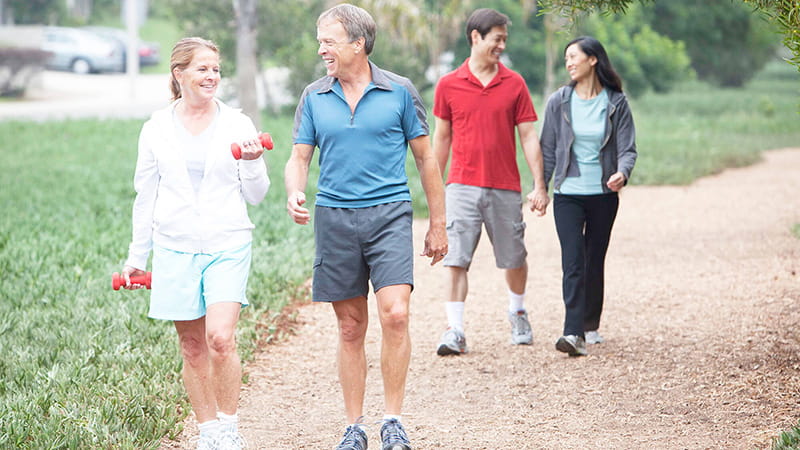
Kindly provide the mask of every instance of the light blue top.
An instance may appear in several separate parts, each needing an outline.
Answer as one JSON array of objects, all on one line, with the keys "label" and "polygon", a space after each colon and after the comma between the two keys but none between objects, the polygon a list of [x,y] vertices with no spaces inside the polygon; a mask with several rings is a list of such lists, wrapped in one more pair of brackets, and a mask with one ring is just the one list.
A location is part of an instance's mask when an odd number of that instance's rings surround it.
[{"label": "light blue top", "polygon": [[352,113],[337,79],[327,76],[309,85],[304,91],[295,114],[294,143],[309,144],[320,148],[320,171],[316,204],[327,207],[360,208],[393,202],[411,200],[405,169],[408,141],[429,133],[425,109],[418,93],[409,80],[379,68],[371,63],[372,80]]},{"label": "light blue top", "polygon": [[572,126],[575,137],[572,147],[572,151],[577,161],[579,176],[566,176],[558,192],[562,194],[575,195],[590,195],[603,194],[602,181],[602,169],[599,159],[599,153],[603,143],[605,132],[608,102],[608,94],[604,88],[596,97],[588,100],[581,99],[573,90],[570,100],[571,118]]}]

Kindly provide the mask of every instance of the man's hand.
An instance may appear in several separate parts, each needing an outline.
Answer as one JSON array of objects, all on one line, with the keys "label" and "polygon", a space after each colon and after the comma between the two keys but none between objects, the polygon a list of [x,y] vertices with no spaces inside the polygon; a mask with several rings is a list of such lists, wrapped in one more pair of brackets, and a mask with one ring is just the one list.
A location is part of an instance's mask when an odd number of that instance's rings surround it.
[{"label": "man's hand", "polygon": [[296,224],[304,225],[308,224],[310,220],[310,214],[308,209],[301,206],[307,201],[304,193],[296,190],[296,192],[290,193],[287,200],[287,212]]},{"label": "man's hand", "polygon": [[527,195],[527,200],[529,201],[531,210],[535,212],[539,216],[544,216],[546,213],[547,207],[549,204],[550,200],[548,195],[546,189],[542,188],[537,188]]},{"label": "man's hand", "polygon": [[448,251],[448,242],[446,230],[444,225],[431,225],[426,235],[422,256],[427,256],[432,258],[431,265],[432,266],[442,260]]}]

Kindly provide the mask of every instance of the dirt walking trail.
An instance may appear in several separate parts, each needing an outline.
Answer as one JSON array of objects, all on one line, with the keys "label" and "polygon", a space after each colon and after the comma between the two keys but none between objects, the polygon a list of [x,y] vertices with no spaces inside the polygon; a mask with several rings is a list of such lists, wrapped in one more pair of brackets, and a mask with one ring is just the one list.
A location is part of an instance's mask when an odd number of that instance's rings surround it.
[{"label": "dirt walking trail", "polygon": [[[751,167],[729,170],[682,187],[631,186],[622,191],[620,209],[607,259],[606,302],[601,330],[607,342],[589,347],[590,357],[571,358],[553,349],[563,323],[559,250],[551,208],[543,219],[526,213],[530,273],[526,301],[534,331],[533,346],[510,346],[506,319],[507,297],[503,273],[496,268],[485,236],[472,268],[465,317],[469,354],[457,357],[438,357],[434,350],[446,323],[444,300],[446,272],[441,266],[431,268],[422,257],[416,260],[411,326],[413,349],[403,419],[415,449],[747,449],[768,447],[772,436],[797,424],[800,412],[800,240],[791,234],[792,225],[800,222],[800,148],[765,152],[764,161]],[[333,449],[346,425],[335,368],[336,325],[329,305],[312,304],[300,307],[292,336],[275,345],[270,345],[246,368],[250,381],[243,389],[240,413],[241,429],[251,449]],[[380,328],[373,307],[367,343],[368,385],[365,406],[370,448],[380,448],[378,421],[383,413],[379,359]],[[163,448],[186,448],[195,428],[192,419],[178,442],[164,442]],[[421,244],[427,223],[415,222],[416,246]]]}]

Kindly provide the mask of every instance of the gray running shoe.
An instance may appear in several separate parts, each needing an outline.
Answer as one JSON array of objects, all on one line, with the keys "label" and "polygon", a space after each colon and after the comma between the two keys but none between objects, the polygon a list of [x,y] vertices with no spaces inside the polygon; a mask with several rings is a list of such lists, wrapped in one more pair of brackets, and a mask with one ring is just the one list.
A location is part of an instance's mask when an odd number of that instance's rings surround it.
[{"label": "gray running shoe", "polygon": [[585,356],[588,354],[586,347],[584,338],[576,335],[567,335],[559,338],[555,345],[557,350],[569,354],[569,356]]},{"label": "gray running shoe", "polygon": [[601,336],[597,330],[592,330],[594,331],[587,331],[583,334],[585,334],[585,340],[586,344],[599,344],[604,342],[604,338]]},{"label": "gray running shoe", "polygon": [[463,331],[451,328],[448,328],[442,336],[436,353],[441,356],[466,353],[467,349],[466,340]]},{"label": "gray running shoe", "polygon": [[402,424],[395,419],[385,420],[381,428],[382,450],[411,450],[412,448]]},{"label": "gray running shoe", "polygon": [[351,425],[346,430],[341,441],[336,448],[336,450],[366,450],[368,447],[366,434],[358,425]]},{"label": "gray running shoe", "polygon": [[527,312],[523,310],[515,312],[516,313],[509,312],[508,317],[512,327],[511,334],[511,343],[514,345],[528,345],[532,344],[533,338],[531,327],[528,319]]}]

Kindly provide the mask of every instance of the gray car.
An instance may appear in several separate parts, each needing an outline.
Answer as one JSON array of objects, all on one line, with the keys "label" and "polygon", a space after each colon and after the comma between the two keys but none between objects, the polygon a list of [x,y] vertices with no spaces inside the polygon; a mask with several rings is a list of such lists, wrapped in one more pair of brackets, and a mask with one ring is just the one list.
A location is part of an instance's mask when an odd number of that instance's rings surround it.
[{"label": "gray car", "polygon": [[[123,59],[127,62],[126,56],[127,52],[127,44],[128,36],[126,31],[119,28],[96,26],[86,26],[81,28],[96,33],[102,37],[114,40],[121,47],[123,54]],[[144,41],[140,39],[138,42],[139,63],[141,67],[156,65],[160,62],[160,45],[155,42]]]},{"label": "gray car", "polygon": [[75,28],[63,27],[45,27],[41,49],[54,54],[47,62],[47,68],[58,70],[66,70],[81,74],[105,72],[124,72],[124,56],[119,46],[116,42],[105,39],[92,32]]}]

